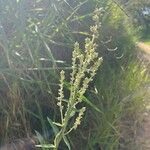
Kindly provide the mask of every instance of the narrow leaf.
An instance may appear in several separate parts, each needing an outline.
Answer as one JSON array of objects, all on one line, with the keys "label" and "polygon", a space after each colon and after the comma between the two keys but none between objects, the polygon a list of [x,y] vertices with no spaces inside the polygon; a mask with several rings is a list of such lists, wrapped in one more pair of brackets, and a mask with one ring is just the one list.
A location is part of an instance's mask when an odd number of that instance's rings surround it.
[{"label": "narrow leaf", "polygon": [[57,126],[62,127],[62,124],[55,122],[52,123],[55,124]]},{"label": "narrow leaf", "polygon": [[91,102],[84,96],[82,96],[83,101],[84,101],[94,109],[99,112],[99,113],[104,114],[98,107]]},{"label": "narrow leaf", "polygon": [[59,131],[58,127],[56,126],[50,118],[47,118],[47,119],[53,130],[55,135],[56,136]]},{"label": "narrow leaf", "polygon": [[71,150],[71,147],[69,142],[66,136],[63,136],[63,139],[69,150]]},{"label": "narrow leaf", "polygon": [[40,145],[36,145],[36,147],[41,148],[47,148],[47,149],[51,148],[55,148],[56,147],[52,144],[44,144]]},{"label": "narrow leaf", "polygon": [[37,131],[35,130],[36,135],[40,143],[43,143],[44,139],[41,134]]}]

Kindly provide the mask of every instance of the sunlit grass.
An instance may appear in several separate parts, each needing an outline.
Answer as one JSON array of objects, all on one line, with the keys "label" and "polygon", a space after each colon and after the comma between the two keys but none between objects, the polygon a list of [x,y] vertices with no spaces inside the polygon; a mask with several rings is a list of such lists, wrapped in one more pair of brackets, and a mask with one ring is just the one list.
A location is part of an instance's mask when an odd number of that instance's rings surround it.
[{"label": "sunlit grass", "polygon": [[150,45],[150,38],[148,41],[148,39],[144,41],[144,43]]}]

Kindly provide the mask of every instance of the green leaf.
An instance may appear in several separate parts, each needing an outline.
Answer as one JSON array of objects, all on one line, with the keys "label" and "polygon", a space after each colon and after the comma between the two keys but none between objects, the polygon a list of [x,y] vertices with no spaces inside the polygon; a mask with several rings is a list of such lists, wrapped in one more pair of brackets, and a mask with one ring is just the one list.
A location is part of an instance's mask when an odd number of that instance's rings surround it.
[{"label": "green leaf", "polygon": [[66,136],[63,136],[63,139],[69,150],[71,150],[70,144]]},{"label": "green leaf", "polygon": [[47,148],[47,149],[51,148],[55,148],[56,147],[52,144],[44,144],[40,145],[36,145],[36,147],[41,148]]},{"label": "green leaf", "polygon": [[51,119],[47,117],[47,119],[53,130],[55,135],[56,136],[59,131],[58,127],[57,127]]},{"label": "green leaf", "polygon": [[43,143],[44,139],[41,134],[37,131],[35,130],[36,135],[40,143]]},{"label": "green leaf", "polygon": [[62,127],[62,124],[55,122],[52,123],[55,124],[57,126]]},{"label": "green leaf", "polygon": [[84,101],[94,109],[98,112],[102,114],[104,114],[98,107],[91,102],[84,96],[82,96],[83,101]]},{"label": "green leaf", "polygon": [[32,115],[37,118],[40,119],[40,117],[33,112],[26,108],[24,108],[26,112],[27,112],[31,115]]}]

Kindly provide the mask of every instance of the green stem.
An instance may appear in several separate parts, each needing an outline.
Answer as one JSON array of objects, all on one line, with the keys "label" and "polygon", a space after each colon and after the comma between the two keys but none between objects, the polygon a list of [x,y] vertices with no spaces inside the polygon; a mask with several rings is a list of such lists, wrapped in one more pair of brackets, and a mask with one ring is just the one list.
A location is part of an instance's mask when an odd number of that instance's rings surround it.
[{"label": "green stem", "polygon": [[72,107],[70,105],[69,107],[65,117],[64,116],[64,120],[63,125],[61,129],[56,136],[54,140],[54,144],[55,146],[54,150],[58,150],[59,145],[61,141],[62,140],[64,135],[65,135],[66,127],[67,129],[68,122],[70,118],[70,115],[72,111]]}]

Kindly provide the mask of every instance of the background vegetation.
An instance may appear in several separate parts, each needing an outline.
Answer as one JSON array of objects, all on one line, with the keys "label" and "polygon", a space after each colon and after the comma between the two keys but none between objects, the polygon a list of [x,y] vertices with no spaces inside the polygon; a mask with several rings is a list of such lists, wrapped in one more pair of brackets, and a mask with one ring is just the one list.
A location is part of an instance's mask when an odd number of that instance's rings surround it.
[{"label": "background vegetation", "polygon": [[141,32],[139,32],[140,34],[138,35],[142,37],[140,38],[144,38],[148,39],[149,38],[150,30],[149,32],[150,24],[150,2],[145,0],[128,0],[122,1],[124,0],[118,0],[119,4],[121,4],[123,9],[126,13],[131,19],[134,25],[137,29],[137,30]]},{"label": "background vegetation", "polygon": [[[6,0],[0,2],[0,136],[1,144],[16,138],[27,137],[35,134],[35,130],[41,133],[50,142],[53,137],[53,132],[47,121],[47,116],[53,120],[58,120],[59,116],[57,112],[58,110],[56,103],[59,76],[59,72],[62,68],[69,73],[71,68],[71,55],[75,41],[79,41],[82,46],[84,41],[85,37],[89,36],[89,26],[93,23],[91,17],[93,10],[97,7],[103,7],[103,14],[101,18],[100,38],[96,41],[99,45],[98,49],[99,55],[103,57],[103,63],[94,81],[90,86],[86,95],[88,100],[84,103],[88,108],[81,125],[78,130],[72,133],[69,137],[72,149],[86,150],[96,150],[100,149],[105,150],[128,149],[137,149],[137,144],[135,139],[136,135],[135,131],[140,122],[140,115],[145,108],[144,103],[146,92],[144,87],[148,80],[145,66],[137,58],[137,49],[135,45],[135,34],[129,18],[117,3],[111,0],[55,0]],[[62,145],[62,149],[68,149]]]}]

